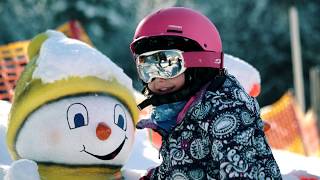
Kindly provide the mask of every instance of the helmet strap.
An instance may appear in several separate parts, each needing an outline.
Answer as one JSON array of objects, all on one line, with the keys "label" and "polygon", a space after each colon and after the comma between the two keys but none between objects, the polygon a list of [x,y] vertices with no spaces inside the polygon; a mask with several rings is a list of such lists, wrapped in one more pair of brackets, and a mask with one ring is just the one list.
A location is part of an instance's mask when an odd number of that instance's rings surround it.
[{"label": "helmet strap", "polygon": [[[164,104],[166,104],[181,101],[186,100],[193,95],[193,91],[183,88],[182,90],[164,95],[156,95],[156,94],[149,95],[149,97],[136,106],[139,108],[137,109],[141,110],[150,105],[157,106]],[[145,90],[143,91],[147,91],[149,90]],[[163,96],[164,96],[166,97],[164,98]]]}]

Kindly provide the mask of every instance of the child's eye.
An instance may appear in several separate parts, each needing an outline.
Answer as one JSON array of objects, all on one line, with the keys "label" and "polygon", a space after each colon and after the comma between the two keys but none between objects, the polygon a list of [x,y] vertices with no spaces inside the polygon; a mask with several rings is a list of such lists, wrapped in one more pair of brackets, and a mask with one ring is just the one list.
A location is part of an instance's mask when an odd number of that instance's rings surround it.
[{"label": "child's eye", "polygon": [[114,122],[117,126],[126,131],[127,127],[127,122],[125,112],[121,105],[117,104],[116,103],[114,110]]},{"label": "child's eye", "polygon": [[83,104],[79,103],[74,103],[69,106],[67,112],[67,118],[68,124],[70,129],[73,129],[88,125],[88,112],[86,108]]}]

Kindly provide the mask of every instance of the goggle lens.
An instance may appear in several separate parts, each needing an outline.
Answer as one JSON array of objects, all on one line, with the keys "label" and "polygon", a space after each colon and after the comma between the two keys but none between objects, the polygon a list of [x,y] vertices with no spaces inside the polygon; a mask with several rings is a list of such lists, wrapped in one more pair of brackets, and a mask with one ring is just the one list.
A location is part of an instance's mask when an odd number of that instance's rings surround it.
[{"label": "goggle lens", "polygon": [[157,77],[166,79],[173,78],[181,74],[185,71],[184,60],[182,53],[182,51],[176,50],[159,50],[157,51],[153,51],[141,54],[136,59],[136,61],[138,73],[141,79],[146,83],[148,83],[152,81],[152,79],[157,78]]}]

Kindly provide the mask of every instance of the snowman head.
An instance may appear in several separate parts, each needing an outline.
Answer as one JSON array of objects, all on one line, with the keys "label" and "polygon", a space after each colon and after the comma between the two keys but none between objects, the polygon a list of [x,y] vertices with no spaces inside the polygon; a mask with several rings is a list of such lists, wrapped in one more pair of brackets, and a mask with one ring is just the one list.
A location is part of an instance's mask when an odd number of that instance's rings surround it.
[{"label": "snowman head", "polygon": [[123,71],[109,59],[98,51],[79,41],[66,38],[63,34],[53,31],[48,31],[35,37],[29,46],[29,55],[31,60],[27,66],[17,85],[14,100],[10,114],[7,136],[7,144],[14,159],[25,158],[44,163],[87,166],[94,165],[102,165],[119,166],[123,165],[129,156],[134,139],[134,125],[137,120],[138,113],[133,95],[131,79],[125,75]]}]

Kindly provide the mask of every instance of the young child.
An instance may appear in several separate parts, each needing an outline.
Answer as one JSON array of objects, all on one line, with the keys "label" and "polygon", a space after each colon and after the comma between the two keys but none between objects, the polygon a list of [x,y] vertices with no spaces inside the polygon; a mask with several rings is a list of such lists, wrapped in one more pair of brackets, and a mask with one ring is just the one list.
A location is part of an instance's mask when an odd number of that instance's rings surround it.
[{"label": "young child", "polygon": [[138,73],[145,87],[142,92],[148,98],[137,106],[141,109],[153,104],[153,108],[150,119],[142,120],[137,124],[137,128],[151,128],[160,133],[162,137],[162,144],[160,151],[163,161],[159,166],[148,171],[147,175],[140,179],[281,179],[280,171],[265,137],[263,129],[263,123],[260,117],[259,106],[256,100],[247,94],[236,79],[225,71],[223,67],[223,55],[222,46],[219,34],[215,26],[207,17],[191,9],[179,7],[162,9],[144,18],[137,27],[131,47],[135,60]]}]

